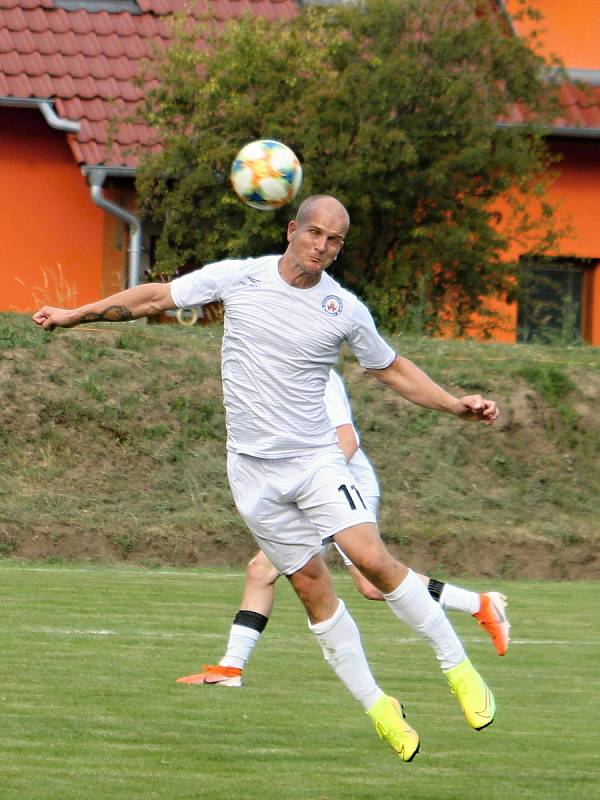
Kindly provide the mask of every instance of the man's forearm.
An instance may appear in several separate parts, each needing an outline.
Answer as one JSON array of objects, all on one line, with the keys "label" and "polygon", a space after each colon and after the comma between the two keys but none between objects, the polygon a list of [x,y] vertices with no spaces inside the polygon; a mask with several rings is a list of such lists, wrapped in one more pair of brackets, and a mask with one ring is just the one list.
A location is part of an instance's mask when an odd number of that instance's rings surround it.
[{"label": "man's forearm", "polygon": [[409,401],[424,407],[453,414],[457,413],[460,401],[437,384],[424,372],[411,361],[398,356],[390,366],[382,370],[370,369],[370,373],[383,383]]},{"label": "man's forearm", "polygon": [[173,307],[168,284],[142,284],[98,301],[69,311],[69,321],[74,325],[96,322],[109,322],[128,321],[148,316],[152,316]]}]

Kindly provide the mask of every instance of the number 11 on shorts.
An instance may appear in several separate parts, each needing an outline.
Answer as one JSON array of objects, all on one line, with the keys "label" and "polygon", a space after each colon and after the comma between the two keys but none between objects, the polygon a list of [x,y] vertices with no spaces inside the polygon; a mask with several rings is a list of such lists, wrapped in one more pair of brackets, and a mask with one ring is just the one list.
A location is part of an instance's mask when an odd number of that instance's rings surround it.
[{"label": "number 11 on shorts", "polygon": [[345,484],[343,484],[338,487],[338,491],[343,492],[349,505],[352,510],[357,510],[357,504],[352,496],[351,491],[354,493],[362,505],[365,510],[367,507],[359,491],[356,486],[352,485],[349,490]]}]

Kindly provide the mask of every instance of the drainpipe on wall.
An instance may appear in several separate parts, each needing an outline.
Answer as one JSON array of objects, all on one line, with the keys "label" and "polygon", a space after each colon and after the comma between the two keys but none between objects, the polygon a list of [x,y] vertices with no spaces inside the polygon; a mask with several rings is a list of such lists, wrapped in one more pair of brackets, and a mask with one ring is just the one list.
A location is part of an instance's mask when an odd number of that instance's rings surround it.
[{"label": "drainpipe on wall", "polygon": [[80,122],[60,117],[55,113],[52,101],[41,98],[20,98],[4,96],[0,98],[0,106],[18,108],[37,108],[41,112],[49,126],[58,130],[70,133],[78,133],[80,129]]},{"label": "drainpipe on wall", "polygon": [[99,207],[107,211],[126,223],[129,227],[128,270],[128,287],[138,286],[141,282],[142,229],[139,218],[124,208],[112,202],[104,197],[102,189],[106,176],[115,172],[109,168],[93,167],[85,170],[91,189],[91,196],[94,203]]}]

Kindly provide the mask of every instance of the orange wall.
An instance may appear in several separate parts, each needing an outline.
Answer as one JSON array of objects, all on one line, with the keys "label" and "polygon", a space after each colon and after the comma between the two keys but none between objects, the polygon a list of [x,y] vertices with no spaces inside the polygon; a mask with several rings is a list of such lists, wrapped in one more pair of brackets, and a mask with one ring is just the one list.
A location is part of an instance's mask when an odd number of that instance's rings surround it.
[{"label": "orange wall", "polygon": [[[546,56],[558,55],[567,67],[585,69],[600,69],[600,3],[595,0],[528,0],[528,4],[541,12],[543,20],[534,22],[528,21],[514,22],[517,31],[521,36],[535,29],[540,31],[541,52]],[[507,0],[506,5],[510,12],[516,13],[520,5],[519,0]]]},{"label": "orange wall", "polygon": [[104,213],[92,203],[87,182],[73,158],[64,133],[50,128],[38,110],[0,108],[0,241],[2,245],[2,258],[0,262],[0,311],[33,311],[42,303],[76,305],[97,299],[103,292],[102,262]]}]

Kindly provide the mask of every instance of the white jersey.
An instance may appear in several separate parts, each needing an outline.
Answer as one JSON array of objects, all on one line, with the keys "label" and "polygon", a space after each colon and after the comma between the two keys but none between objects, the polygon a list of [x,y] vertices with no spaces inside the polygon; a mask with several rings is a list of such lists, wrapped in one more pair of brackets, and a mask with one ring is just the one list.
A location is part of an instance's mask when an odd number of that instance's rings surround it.
[{"label": "white jersey", "polygon": [[379,487],[375,472],[366,455],[360,448],[360,438],[353,422],[352,411],[342,379],[334,370],[330,370],[330,377],[325,389],[325,402],[328,415],[335,428],[345,424],[351,424],[359,447],[350,461],[348,465],[352,474],[356,481],[362,494],[366,497],[379,497],[380,493]]},{"label": "white jersey", "polygon": [[262,458],[285,458],[313,453],[316,448],[336,446],[335,430],[326,412],[324,395],[330,367],[336,362],[342,343],[346,341],[364,368],[383,369],[392,363],[396,354],[377,332],[371,316],[364,304],[324,272],[316,285],[307,289],[299,289],[288,284],[279,275],[278,266],[281,256],[274,255],[253,259],[220,261],[176,279],[170,284],[174,305],[183,308],[221,300],[226,308],[222,349],[222,379],[228,438],[227,446],[230,451]]}]

